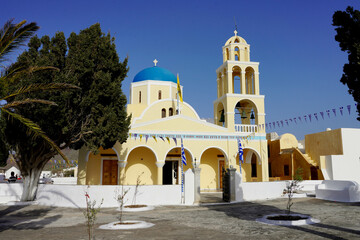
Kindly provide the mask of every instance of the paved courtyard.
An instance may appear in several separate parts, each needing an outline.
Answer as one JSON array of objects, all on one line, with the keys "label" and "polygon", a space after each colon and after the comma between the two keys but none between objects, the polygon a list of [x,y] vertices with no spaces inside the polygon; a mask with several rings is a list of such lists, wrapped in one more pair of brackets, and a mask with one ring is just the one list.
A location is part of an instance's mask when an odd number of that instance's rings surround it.
[{"label": "paved courtyard", "polygon": [[[294,200],[293,212],[310,215],[314,218],[321,220],[319,224],[304,226],[288,227],[268,225],[256,222],[255,220],[266,214],[277,213],[283,213],[286,205],[286,199],[280,199],[229,204],[217,204],[197,206],[168,206],[156,207],[153,211],[132,213],[124,213],[124,220],[140,220],[155,223],[153,227],[146,229],[124,230],[95,230],[95,239],[223,239],[360,239],[360,203],[350,204],[325,201],[312,198],[299,198]],[[87,239],[85,220],[81,209],[61,208],[38,206],[10,206],[0,205],[0,239],[15,239],[19,240],[26,239]],[[113,208],[106,208],[99,213],[96,226],[116,221],[118,212]]]}]

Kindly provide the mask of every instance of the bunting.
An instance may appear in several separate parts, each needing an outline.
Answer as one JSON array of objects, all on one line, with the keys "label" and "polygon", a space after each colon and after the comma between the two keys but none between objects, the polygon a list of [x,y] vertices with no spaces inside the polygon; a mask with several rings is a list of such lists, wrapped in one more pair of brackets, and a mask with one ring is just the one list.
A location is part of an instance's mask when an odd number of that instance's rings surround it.
[{"label": "bunting", "polygon": [[[268,123],[265,123],[265,128],[268,129],[274,129],[276,125],[280,128],[280,127],[289,126],[293,123],[297,124],[300,123],[311,123],[313,119],[313,117],[318,121],[320,120],[319,115],[320,115],[322,120],[325,120],[325,112],[328,118],[332,118],[331,114],[334,117],[345,116],[346,114],[345,113],[346,111],[344,106],[340,106],[339,108],[334,108],[328,109],[324,111],[321,111],[317,113],[310,114],[306,114],[301,117],[302,116],[293,117],[288,119],[276,121]],[[346,108],[349,115],[351,114],[351,105],[346,105]],[[357,106],[356,102],[354,106]],[[339,114],[337,114],[337,111],[339,111]],[[257,126],[260,127],[260,125]]]}]

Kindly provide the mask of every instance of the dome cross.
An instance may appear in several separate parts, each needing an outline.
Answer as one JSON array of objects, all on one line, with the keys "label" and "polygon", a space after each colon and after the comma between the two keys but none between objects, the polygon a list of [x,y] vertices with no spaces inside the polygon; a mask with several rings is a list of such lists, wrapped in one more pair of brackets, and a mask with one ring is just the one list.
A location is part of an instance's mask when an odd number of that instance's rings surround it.
[{"label": "dome cross", "polygon": [[158,62],[156,58],[153,62],[154,62],[154,66],[156,66]]}]

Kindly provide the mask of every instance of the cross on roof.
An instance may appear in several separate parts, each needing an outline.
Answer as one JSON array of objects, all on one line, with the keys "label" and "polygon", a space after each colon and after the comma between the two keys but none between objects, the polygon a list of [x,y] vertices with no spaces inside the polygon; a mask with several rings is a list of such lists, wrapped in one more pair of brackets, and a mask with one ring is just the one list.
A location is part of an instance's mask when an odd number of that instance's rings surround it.
[{"label": "cross on roof", "polygon": [[234,32],[235,36],[237,36],[237,32],[238,33],[236,29]]},{"label": "cross on roof", "polygon": [[154,66],[156,66],[158,62],[156,58],[153,62],[154,62]]}]

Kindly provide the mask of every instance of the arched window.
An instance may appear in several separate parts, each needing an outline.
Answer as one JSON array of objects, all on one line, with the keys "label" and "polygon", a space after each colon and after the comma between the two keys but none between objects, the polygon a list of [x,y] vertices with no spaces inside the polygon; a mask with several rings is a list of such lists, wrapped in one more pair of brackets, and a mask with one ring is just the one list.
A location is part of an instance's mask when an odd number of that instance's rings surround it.
[{"label": "arched window", "polygon": [[169,116],[173,116],[173,108],[169,108]]},{"label": "arched window", "polygon": [[163,119],[164,118],[166,117],[166,110],[164,107],[161,111],[161,115]]},{"label": "arched window", "polygon": [[139,103],[141,103],[141,91],[139,91]]},{"label": "arched window", "polygon": [[162,93],[160,89],[158,92],[158,98],[160,101],[162,97]]},{"label": "arched window", "polygon": [[240,52],[238,47],[235,47],[234,52],[235,50],[235,59],[236,61],[240,61]]}]

